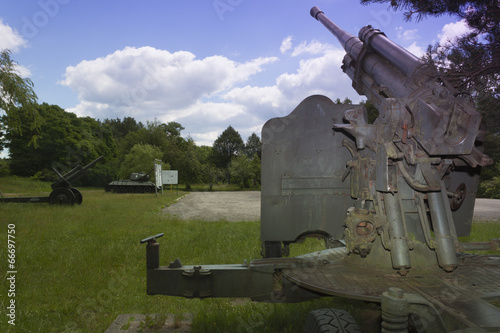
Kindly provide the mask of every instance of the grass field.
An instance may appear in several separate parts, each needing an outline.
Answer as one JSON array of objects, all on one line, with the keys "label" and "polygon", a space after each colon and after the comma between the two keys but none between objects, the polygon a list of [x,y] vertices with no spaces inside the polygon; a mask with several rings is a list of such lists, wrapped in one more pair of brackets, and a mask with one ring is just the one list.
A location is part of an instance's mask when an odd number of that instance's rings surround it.
[{"label": "grass field", "polygon": [[[0,204],[0,272],[15,271],[15,297],[6,296],[12,286],[6,278],[1,279],[0,301],[3,309],[0,318],[0,331],[25,332],[104,332],[120,313],[159,314],[159,319],[151,319],[144,325],[153,330],[168,312],[181,316],[185,313],[194,313],[193,332],[300,332],[307,312],[320,307],[346,308],[356,316],[361,312],[375,311],[374,305],[334,298],[296,304],[262,304],[243,300],[221,299],[191,300],[171,297],[146,295],[145,246],[138,243],[141,239],[162,232],[166,235],[160,239],[160,265],[166,265],[178,256],[184,264],[209,264],[240,263],[245,259],[260,258],[259,222],[222,222],[180,221],[164,215],[160,210],[185,193],[173,191],[157,197],[153,194],[112,194],[100,189],[80,189],[83,194],[83,204],[70,207],[62,207],[45,204]],[[26,179],[0,178],[0,190],[5,193],[11,192],[30,193],[50,192],[50,184]],[[496,224],[479,223],[474,225],[475,238],[462,241],[477,241],[500,237],[500,230]],[[314,251],[322,244],[317,239],[292,247],[293,255]],[[15,230],[15,261],[13,269],[8,267],[8,230]],[[11,298],[15,300],[15,326],[7,324],[9,318],[4,313]]]}]

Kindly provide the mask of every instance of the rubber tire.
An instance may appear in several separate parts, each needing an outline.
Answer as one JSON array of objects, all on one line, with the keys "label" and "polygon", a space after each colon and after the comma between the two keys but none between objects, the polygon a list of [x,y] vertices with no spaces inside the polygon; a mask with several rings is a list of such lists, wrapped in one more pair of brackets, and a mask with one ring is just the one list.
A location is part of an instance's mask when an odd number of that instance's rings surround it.
[{"label": "rubber tire", "polygon": [[347,311],[338,309],[318,309],[310,312],[307,316],[303,331],[305,333],[361,333],[361,330],[354,319]]},{"label": "rubber tire", "polygon": [[50,193],[49,198],[49,203],[52,205],[64,205],[73,206],[75,202],[75,197],[74,193],[68,188],[60,187],[55,189]]},{"label": "rubber tire", "polygon": [[81,205],[83,201],[83,197],[81,192],[76,188],[72,188],[74,187],[70,188],[70,189],[73,193],[75,197],[75,203]]}]

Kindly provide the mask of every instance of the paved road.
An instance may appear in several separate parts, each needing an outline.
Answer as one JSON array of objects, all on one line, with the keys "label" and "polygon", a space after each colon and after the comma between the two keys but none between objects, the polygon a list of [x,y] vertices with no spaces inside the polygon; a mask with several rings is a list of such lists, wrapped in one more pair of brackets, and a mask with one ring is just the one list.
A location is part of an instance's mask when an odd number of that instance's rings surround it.
[{"label": "paved road", "polygon": [[[186,220],[221,221],[260,221],[260,192],[254,191],[246,191],[244,192],[192,192],[165,209],[166,213],[174,215],[181,219]],[[494,199],[477,199],[475,208],[474,217],[478,219],[484,219],[500,221],[500,200]]]},{"label": "paved road", "polygon": [[232,222],[245,221],[260,221],[260,192],[256,191],[244,191],[240,192],[192,192],[165,209],[165,212],[184,220],[221,221],[228,221]]},{"label": "paved road", "polygon": [[476,199],[476,202],[474,212],[474,219],[480,219],[495,220],[500,222],[500,199]]}]

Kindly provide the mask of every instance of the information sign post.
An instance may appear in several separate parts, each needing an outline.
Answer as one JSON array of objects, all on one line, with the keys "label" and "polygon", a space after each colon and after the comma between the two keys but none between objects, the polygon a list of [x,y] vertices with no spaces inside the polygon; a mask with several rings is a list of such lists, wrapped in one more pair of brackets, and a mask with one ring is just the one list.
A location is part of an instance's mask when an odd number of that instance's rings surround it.
[{"label": "information sign post", "polygon": [[158,194],[158,188],[161,188],[161,192],[163,196],[163,191],[162,172],[162,161],[160,160],[155,159],[154,164],[155,162],[155,181],[156,197]]}]

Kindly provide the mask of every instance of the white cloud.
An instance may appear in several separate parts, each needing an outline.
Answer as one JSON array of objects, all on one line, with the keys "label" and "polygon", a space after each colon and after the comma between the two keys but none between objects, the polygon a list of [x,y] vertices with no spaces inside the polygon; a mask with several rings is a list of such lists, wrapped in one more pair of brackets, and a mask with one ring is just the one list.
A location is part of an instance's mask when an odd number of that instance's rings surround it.
[{"label": "white cloud", "polygon": [[22,48],[27,46],[27,41],[16,31],[9,26],[3,23],[3,21],[0,17],[0,50],[8,49],[13,52],[18,52]]},{"label": "white cloud", "polygon": [[292,36],[288,36],[283,40],[281,45],[280,48],[280,52],[283,54],[290,49],[291,49],[292,45]]},{"label": "white cloud", "polygon": [[333,46],[330,44],[323,44],[318,41],[314,40],[310,41],[312,42],[306,43],[305,41],[300,44],[296,47],[294,49],[292,53],[292,56],[297,56],[305,54],[311,54],[313,55],[322,54],[329,50],[333,50]]},{"label": "white cloud", "polygon": [[425,50],[418,46],[416,42],[414,42],[406,48],[407,50],[417,57],[420,58],[425,54]]},{"label": "white cloud", "polygon": [[446,24],[443,28],[441,32],[438,36],[440,40],[439,41],[439,45],[444,45],[454,41],[456,38],[461,36],[471,31],[464,19],[458,22]]},{"label": "white cloud", "polygon": [[[0,52],[7,49],[14,53],[19,52],[23,48],[27,47],[28,43],[23,36],[6,24],[5,25],[0,17]],[[21,77],[27,77],[31,76],[31,71],[26,67],[15,63],[15,69]]]},{"label": "white cloud", "polygon": [[[352,89],[350,80],[340,69],[344,51],[314,40],[308,43],[302,42],[293,50],[292,55],[303,55],[295,72],[279,74],[273,85],[263,86],[252,84],[251,78],[277,61],[276,57],[258,58],[241,63],[222,56],[213,56],[202,59],[187,51],[170,52],[149,47],[134,48],[130,47],[120,50],[101,58],[81,62],[77,65],[68,67],[61,83],[77,92],[80,103],[67,110],[81,116],[90,116],[101,119],[131,116],[140,121],[157,119],[163,122],[177,121],[185,127],[183,134],[191,136],[198,145],[211,145],[227,126],[232,125],[245,140],[253,131],[259,134],[262,126],[269,118],[286,116],[305,98],[313,94],[323,94],[335,99],[348,97],[355,102],[362,100]],[[281,46],[292,50],[291,39],[289,46],[285,40]]]},{"label": "white cloud", "polygon": [[276,58],[259,58],[243,63],[238,63],[221,56],[212,56],[200,60],[196,59],[194,54],[184,51],[172,53],[150,47],[134,48],[129,47],[104,57],[89,61],[83,61],[76,65],[68,67],[61,84],[69,87],[76,91],[80,100],[87,103],[103,103],[114,107],[136,109],[139,114],[146,104],[149,109],[143,112],[149,112],[153,109],[160,113],[187,107],[205,97],[209,97],[231,87],[235,84],[246,81],[250,76],[262,71],[262,67],[277,60]]},{"label": "white cloud", "polygon": [[80,103],[74,107],[67,110],[81,116],[91,116],[99,119],[132,116],[141,121],[157,118],[165,122],[177,121],[190,130],[184,122],[198,123],[199,126],[226,123],[244,112],[241,106],[230,103],[221,103],[217,101],[221,95],[238,85],[247,81],[252,76],[262,71],[265,66],[278,60],[274,57],[258,58],[242,63],[236,62],[222,56],[213,56],[198,60],[194,54],[184,51],[172,53],[150,47],[133,48],[128,47],[101,58],[83,61],[76,65],[68,67],[60,84],[67,86],[77,92]]},{"label": "white cloud", "polygon": [[[324,51],[319,57],[317,57],[301,60],[297,72],[292,74],[284,73],[277,78],[276,85],[286,98],[293,98],[293,96],[302,96],[305,98],[304,94],[320,93],[325,95],[338,97],[343,99],[346,94],[352,95],[353,90],[348,83],[350,80],[340,69],[345,52],[340,49],[334,49],[328,45],[316,45]],[[346,83],[348,89],[345,89]]]},{"label": "white cloud", "polygon": [[418,33],[418,29],[408,30],[403,30],[403,27],[399,26],[400,27],[396,27],[397,35],[398,38],[403,40],[405,41],[409,41],[413,40],[420,39],[420,35]]}]

